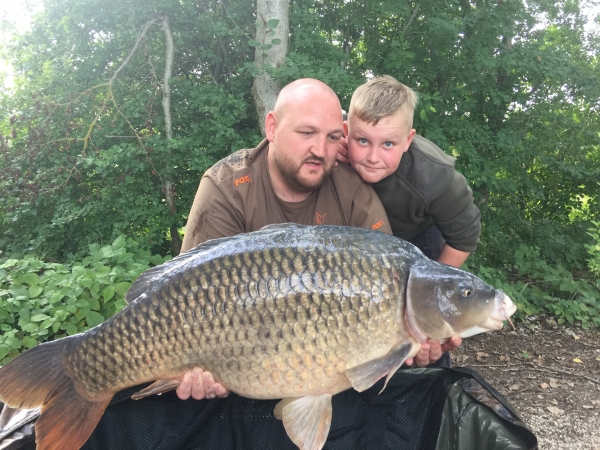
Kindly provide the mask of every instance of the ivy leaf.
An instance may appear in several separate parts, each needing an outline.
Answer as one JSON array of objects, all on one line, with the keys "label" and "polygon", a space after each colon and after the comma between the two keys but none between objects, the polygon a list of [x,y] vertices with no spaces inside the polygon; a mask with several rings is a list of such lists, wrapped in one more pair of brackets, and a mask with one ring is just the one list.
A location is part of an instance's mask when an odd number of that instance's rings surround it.
[{"label": "ivy leaf", "polygon": [[267,23],[267,26],[270,28],[275,28],[277,27],[279,23],[279,19],[269,19]]},{"label": "ivy leaf", "polygon": [[280,40],[282,39],[275,38],[277,39],[272,39],[271,42],[272,45],[280,45],[282,41]]},{"label": "ivy leaf", "polygon": [[253,39],[252,39],[248,41],[248,45],[252,47],[257,47],[261,46],[260,42],[257,41]]}]

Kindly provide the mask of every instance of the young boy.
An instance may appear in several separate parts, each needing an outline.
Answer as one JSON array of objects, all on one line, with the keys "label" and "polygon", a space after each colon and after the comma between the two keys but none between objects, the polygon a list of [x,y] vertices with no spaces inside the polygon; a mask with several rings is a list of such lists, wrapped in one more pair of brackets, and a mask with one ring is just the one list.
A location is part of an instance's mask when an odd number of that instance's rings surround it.
[{"label": "young boy", "polygon": [[389,76],[372,79],[358,88],[353,94],[345,127],[347,138],[347,156],[341,149],[338,160],[350,163],[357,173],[366,181],[372,184],[387,213],[394,235],[411,242],[421,249],[425,255],[440,262],[459,267],[477,247],[481,228],[480,213],[474,202],[472,192],[463,176],[454,170],[455,160],[430,141],[415,134],[413,127],[413,112],[417,102],[417,96],[411,89]]}]

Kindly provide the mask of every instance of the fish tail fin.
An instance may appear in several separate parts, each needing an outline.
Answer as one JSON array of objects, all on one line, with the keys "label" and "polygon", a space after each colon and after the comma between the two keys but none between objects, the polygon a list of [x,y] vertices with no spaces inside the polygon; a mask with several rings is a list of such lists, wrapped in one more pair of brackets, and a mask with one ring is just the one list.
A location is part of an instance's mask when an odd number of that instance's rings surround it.
[{"label": "fish tail fin", "polygon": [[39,345],[27,351],[0,368],[0,399],[10,407],[28,409],[42,406],[41,413],[36,425],[37,450],[78,449],[85,443],[98,423],[112,396],[98,401],[91,401],[78,393],[73,382],[64,369],[62,361],[63,352],[71,337]]}]

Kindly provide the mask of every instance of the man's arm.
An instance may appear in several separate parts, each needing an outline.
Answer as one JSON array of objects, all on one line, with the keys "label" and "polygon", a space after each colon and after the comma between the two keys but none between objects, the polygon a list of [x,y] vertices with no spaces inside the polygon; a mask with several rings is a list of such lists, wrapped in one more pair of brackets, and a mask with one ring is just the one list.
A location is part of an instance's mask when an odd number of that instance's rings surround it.
[{"label": "man's arm", "polygon": [[185,234],[181,251],[182,253],[208,240],[224,237],[237,235],[244,232],[244,223],[240,213],[235,210],[221,190],[217,187],[211,179],[207,177],[203,177],[201,181],[192,206],[190,212],[185,230]]}]

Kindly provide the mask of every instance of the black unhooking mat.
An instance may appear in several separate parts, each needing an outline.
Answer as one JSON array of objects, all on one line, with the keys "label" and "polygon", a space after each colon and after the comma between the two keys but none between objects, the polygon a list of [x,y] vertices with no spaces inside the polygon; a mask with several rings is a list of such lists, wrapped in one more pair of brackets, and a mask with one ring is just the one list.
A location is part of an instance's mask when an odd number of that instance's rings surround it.
[{"label": "black unhooking mat", "polygon": [[[392,378],[383,393],[379,393],[383,386],[383,379],[362,394],[350,389],[333,397],[333,414],[331,428],[324,450],[372,449],[417,450],[527,450],[537,448],[537,439],[501,395],[473,370],[465,368],[401,369]],[[136,401],[128,398],[141,387],[135,387],[118,393],[109,406],[95,431],[84,446],[83,450],[230,450],[298,449],[287,436],[282,423],[274,417],[273,410],[278,401],[259,401],[247,399],[232,394],[226,398],[203,401],[192,400],[180,401],[173,392]]]}]

